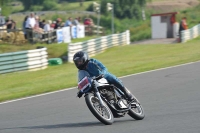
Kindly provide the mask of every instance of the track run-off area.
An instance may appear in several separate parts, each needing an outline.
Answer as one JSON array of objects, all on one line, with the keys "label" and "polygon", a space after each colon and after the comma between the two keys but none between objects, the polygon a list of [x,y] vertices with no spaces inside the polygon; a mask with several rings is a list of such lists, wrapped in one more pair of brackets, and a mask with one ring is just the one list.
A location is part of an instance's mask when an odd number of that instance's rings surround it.
[{"label": "track run-off area", "polygon": [[93,133],[91,132],[98,133],[200,133],[200,61],[187,64],[140,73],[126,76],[120,78],[126,86],[139,100],[144,108],[146,117],[143,120],[137,121],[127,115],[122,118],[115,118],[115,121],[112,125],[106,126],[97,120],[90,112],[85,103],[84,97],[80,98],[80,99],[76,97],[77,89],[73,88],[46,94],[39,95],[27,98],[1,103],[0,104],[0,133]]}]

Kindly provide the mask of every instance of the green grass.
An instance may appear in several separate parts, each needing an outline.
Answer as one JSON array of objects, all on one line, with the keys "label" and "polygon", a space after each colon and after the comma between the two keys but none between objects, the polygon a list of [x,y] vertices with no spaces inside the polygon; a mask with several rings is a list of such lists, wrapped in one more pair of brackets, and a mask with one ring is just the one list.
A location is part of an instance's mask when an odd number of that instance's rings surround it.
[{"label": "green grass", "polygon": [[[189,62],[196,61],[200,60],[200,37],[194,40],[187,43],[179,44],[174,44],[138,45],[119,46],[111,48],[100,54],[94,57],[102,62],[107,67],[109,71],[117,76],[121,76],[160,68],[176,65]],[[22,72],[12,73],[0,75],[0,80],[2,84],[0,87],[0,102],[4,101],[19,98],[39,94],[59,90],[70,87],[76,86],[77,77],[77,70],[73,64],[69,63],[64,63],[66,64],[55,66],[50,66],[46,69],[32,72]]]},{"label": "green grass", "polygon": [[84,2],[83,6],[81,7],[80,8],[80,3],[79,2],[71,3],[66,3],[58,4],[58,9],[61,10],[72,10],[81,11],[85,11],[89,6],[89,5],[93,3],[93,1],[87,1],[89,2]]}]

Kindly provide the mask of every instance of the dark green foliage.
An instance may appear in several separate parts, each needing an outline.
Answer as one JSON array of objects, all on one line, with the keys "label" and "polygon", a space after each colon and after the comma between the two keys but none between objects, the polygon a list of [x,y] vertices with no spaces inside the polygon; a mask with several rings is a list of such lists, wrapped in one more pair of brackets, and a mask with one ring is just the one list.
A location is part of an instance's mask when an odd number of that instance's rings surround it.
[{"label": "dark green foliage", "polygon": [[107,8],[107,3],[112,3],[114,6],[114,13],[116,17],[121,19],[128,18],[133,19],[131,18],[140,19],[141,17],[141,11],[142,7],[144,7],[146,3],[147,0],[102,0],[101,3],[101,13],[106,14],[108,13]]},{"label": "dark green foliage", "polygon": [[199,11],[200,7],[200,4],[195,7],[190,9],[188,9],[184,10],[179,13],[181,14],[178,14],[177,19],[177,20],[181,20],[182,17],[186,17],[187,19],[187,23],[189,27],[190,28],[198,24],[200,24],[200,16],[199,18],[200,14],[200,9]]},{"label": "dark green foliage", "polygon": [[0,0],[0,5],[1,7],[6,5],[6,4],[10,2],[10,0]]},{"label": "dark green foliage", "polygon": [[30,10],[33,11],[41,11],[43,8],[43,6],[35,5],[33,6],[31,6]]},{"label": "dark green foliage", "polygon": [[93,4],[90,4],[88,8],[85,10],[89,11],[93,11]]},{"label": "dark green foliage", "polygon": [[57,4],[55,0],[53,1],[54,0],[48,1],[50,0],[44,0],[43,5],[44,3],[44,7],[43,10],[48,10],[57,9]]},{"label": "dark green foliage", "polygon": [[22,2],[24,6],[24,10],[28,10],[32,7],[30,6],[38,5],[42,5],[44,0],[18,0]]},{"label": "dark green foliage", "polygon": [[9,0],[0,0],[1,13],[3,16],[7,16],[11,13],[10,12],[9,6],[6,5],[11,1]]},{"label": "dark green foliage", "polygon": [[49,9],[47,10],[51,9],[55,9],[56,7],[56,3],[59,1],[57,0],[18,0],[22,2],[24,6],[24,10],[26,11],[32,9],[31,7],[34,6],[39,6],[43,5],[44,6],[43,11],[45,9]]}]

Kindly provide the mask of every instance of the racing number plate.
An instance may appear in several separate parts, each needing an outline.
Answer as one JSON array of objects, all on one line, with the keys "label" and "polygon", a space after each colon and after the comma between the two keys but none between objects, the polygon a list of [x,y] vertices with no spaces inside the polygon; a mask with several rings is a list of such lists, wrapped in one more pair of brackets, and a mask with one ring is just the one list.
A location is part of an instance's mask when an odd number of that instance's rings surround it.
[{"label": "racing number plate", "polygon": [[83,91],[83,90],[89,86],[90,86],[90,85],[89,81],[87,77],[84,77],[78,84],[78,88]]}]

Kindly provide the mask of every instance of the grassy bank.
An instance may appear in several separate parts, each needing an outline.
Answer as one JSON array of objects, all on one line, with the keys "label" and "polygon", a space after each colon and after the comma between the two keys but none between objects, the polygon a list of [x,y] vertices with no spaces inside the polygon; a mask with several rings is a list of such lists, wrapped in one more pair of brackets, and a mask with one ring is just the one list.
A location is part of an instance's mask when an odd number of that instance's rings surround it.
[{"label": "grassy bank", "polygon": [[[45,44],[36,44],[32,45],[28,44],[25,44],[21,46],[16,46],[12,44],[0,44],[0,54],[5,53],[21,51],[27,50],[31,50],[35,49],[39,46],[42,46],[47,48],[48,56],[48,58],[53,58],[62,57],[63,55],[67,55],[68,45],[69,44],[63,43],[58,44],[58,43],[47,44],[43,43]],[[84,38],[73,39],[72,42],[72,43],[81,42],[96,38],[98,36],[88,36]]]},{"label": "grassy bank", "polygon": [[[100,54],[94,57],[104,63],[111,73],[116,74],[114,75],[121,76],[141,72],[154,69],[176,65],[193,61],[197,61],[200,60],[200,37],[194,40],[187,43],[181,44],[152,45],[139,45],[119,46],[111,48]],[[77,71],[74,64],[69,63],[65,63],[65,64],[57,66],[49,66],[47,69],[33,72],[20,72],[0,75],[0,80],[2,84],[0,87],[0,101],[2,101],[14,99],[33,95],[52,91],[59,90],[65,88],[76,86],[77,77],[76,79]]]}]

